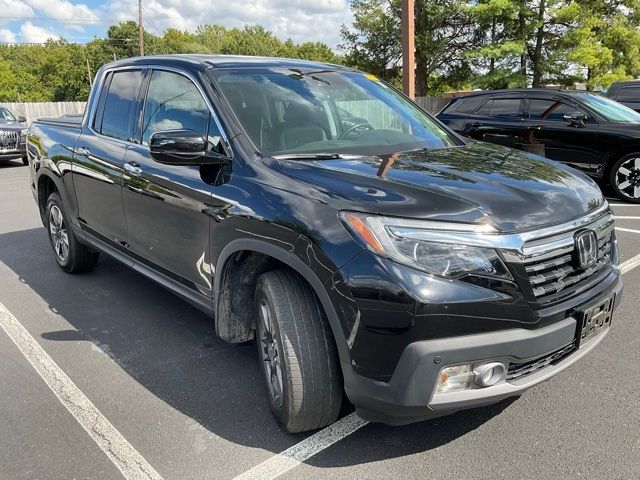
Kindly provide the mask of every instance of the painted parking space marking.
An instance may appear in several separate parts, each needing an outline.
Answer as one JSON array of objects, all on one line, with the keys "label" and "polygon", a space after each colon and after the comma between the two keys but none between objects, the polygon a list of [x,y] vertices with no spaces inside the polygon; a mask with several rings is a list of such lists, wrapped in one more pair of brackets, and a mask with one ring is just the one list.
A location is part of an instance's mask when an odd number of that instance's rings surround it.
[{"label": "painted parking space marking", "polygon": [[615,218],[616,220],[620,220],[622,219],[626,220],[635,219],[635,220],[640,219],[640,216],[617,216],[616,214]]},{"label": "painted parking space marking", "polygon": [[287,472],[322,451],[368,424],[369,422],[358,417],[355,413],[351,413],[334,423],[278,454],[238,476],[233,480],[272,480]]},{"label": "painted parking space marking", "polygon": [[622,227],[615,227],[616,230],[625,232],[634,233],[640,234],[640,230],[624,228]]},{"label": "painted parking space marking", "polygon": [[621,273],[625,273],[640,265],[640,254],[639,254],[624,262],[620,265],[620,267]]},{"label": "painted parking space marking", "polygon": [[67,409],[118,469],[126,480],[163,480],[155,470],[142,456],[102,414],[46,352],[35,339],[4,305],[0,302],[0,325],[4,331],[14,343],[63,405]]}]

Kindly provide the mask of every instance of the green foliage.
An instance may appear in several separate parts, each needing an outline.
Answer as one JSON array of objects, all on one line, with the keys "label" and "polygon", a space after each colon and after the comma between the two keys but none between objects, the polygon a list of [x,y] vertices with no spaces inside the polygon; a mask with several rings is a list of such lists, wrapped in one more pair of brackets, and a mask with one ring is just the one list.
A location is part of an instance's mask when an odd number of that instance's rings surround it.
[{"label": "green foliage", "polygon": [[[0,101],[63,101],[86,100],[90,89],[90,80],[101,66],[110,61],[138,55],[138,27],[135,22],[129,21],[110,26],[105,39],[95,39],[84,45],[68,43],[64,40],[50,41],[43,45],[0,45]],[[144,32],[145,55],[183,53],[255,55],[296,58],[341,64],[342,60],[326,44],[319,42],[295,43],[289,39],[282,41],[272,33],[259,26],[228,29],[219,25],[201,25],[192,33],[169,28],[160,36]]]},{"label": "green foliage", "polygon": [[[416,76],[416,95],[439,94],[446,85],[455,90],[461,86],[487,88],[510,88],[557,83],[568,86],[577,81],[586,81],[590,87],[608,86],[612,81],[640,76],[640,0],[415,0]],[[356,0],[350,3],[355,20],[352,28],[342,27],[343,47],[347,64],[370,71],[393,81],[401,77],[401,41],[399,0]]]}]

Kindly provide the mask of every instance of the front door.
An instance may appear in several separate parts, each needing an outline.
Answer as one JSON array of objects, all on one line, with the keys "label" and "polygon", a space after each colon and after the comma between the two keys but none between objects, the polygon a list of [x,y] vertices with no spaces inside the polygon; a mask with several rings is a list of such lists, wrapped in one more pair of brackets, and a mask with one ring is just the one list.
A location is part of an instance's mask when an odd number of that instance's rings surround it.
[{"label": "front door", "polygon": [[143,76],[141,70],[124,70],[106,73],[94,118],[90,121],[92,126],[85,129],[76,143],[72,171],[79,209],[78,214],[83,228],[101,240],[117,248],[125,248],[127,236],[127,225],[123,208],[122,189],[123,163],[133,127],[138,96]]},{"label": "front door", "polygon": [[[216,129],[208,106],[195,84],[187,77],[174,71],[152,70],[150,78],[140,128],[139,145],[131,146],[126,155],[125,164],[123,198],[128,227],[128,240],[133,258],[176,282],[210,296],[212,289],[209,261],[209,217],[207,213],[213,187],[202,178],[201,167],[167,165],[158,163],[150,156],[148,142],[154,132],[178,129],[193,129],[207,138],[208,132]],[[221,134],[213,132],[213,136]]]},{"label": "front door", "polygon": [[[534,141],[545,144],[545,157],[565,163],[589,173],[596,173],[601,163],[602,148],[598,144],[598,123],[594,117],[576,105],[556,99],[529,98],[528,103],[529,117],[526,122],[532,127],[538,127],[534,134]],[[580,111],[586,118],[583,126],[576,126],[565,120],[564,115]]]}]

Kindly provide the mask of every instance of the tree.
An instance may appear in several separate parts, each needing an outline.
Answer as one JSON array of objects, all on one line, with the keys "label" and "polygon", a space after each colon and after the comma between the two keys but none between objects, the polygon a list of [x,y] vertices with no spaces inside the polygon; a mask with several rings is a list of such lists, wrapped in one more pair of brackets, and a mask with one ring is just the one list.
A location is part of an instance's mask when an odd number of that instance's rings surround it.
[{"label": "tree", "polygon": [[341,28],[342,43],[340,47],[347,52],[344,58],[345,63],[381,77],[399,86],[401,79],[401,69],[400,64],[402,56],[401,39],[401,17],[400,0],[353,0],[351,7],[354,19],[351,27],[344,25]]},{"label": "tree", "polygon": [[[463,2],[459,0],[416,0],[415,38],[416,52],[416,96],[438,93],[452,85],[456,86],[464,82],[471,73],[470,66],[465,53],[474,40],[474,27],[471,16],[462,8]],[[347,52],[344,59],[347,64],[368,71],[397,84],[401,75],[400,63],[402,55],[401,46],[401,15],[400,0],[354,0],[351,5],[354,21],[352,27],[342,26],[341,33],[343,40],[341,47]]]}]

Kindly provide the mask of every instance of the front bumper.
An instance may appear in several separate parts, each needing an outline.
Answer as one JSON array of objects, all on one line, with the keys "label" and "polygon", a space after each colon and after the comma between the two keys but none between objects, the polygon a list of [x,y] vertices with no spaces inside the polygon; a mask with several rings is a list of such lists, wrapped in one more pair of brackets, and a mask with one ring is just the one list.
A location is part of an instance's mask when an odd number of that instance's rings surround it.
[{"label": "front bumper", "polygon": [[[601,342],[608,332],[607,329],[583,346],[558,361],[528,375],[490,387],[434,395],[435,386],[441,368],[448,365],[499,360],[515,363],[523,363],[544,357],[570,344],[575,340],[577,325],[576,317],[570,316],[550,325],[536,329],[516,328],[500,331],[413,342],[405,348],[389,382],[378,381],[359,375],[351,368],[342,368],[345,375],[345,388],[359,415],[369,420],[398,425],[449,414],[467,408],[488,405],[522,393],[532,386],[549,379],[587,354]],[[615,308],[620,301],[623,282],[619,276],[604,289],[584,302],[590,305],[615,294]]]},{"label": "front bumper", "polygon": [[22,158],[26,156],[26,142],[24,138],[21,141],[18,149],[0,149],[0,160],[6,160],[13,159]]}]

